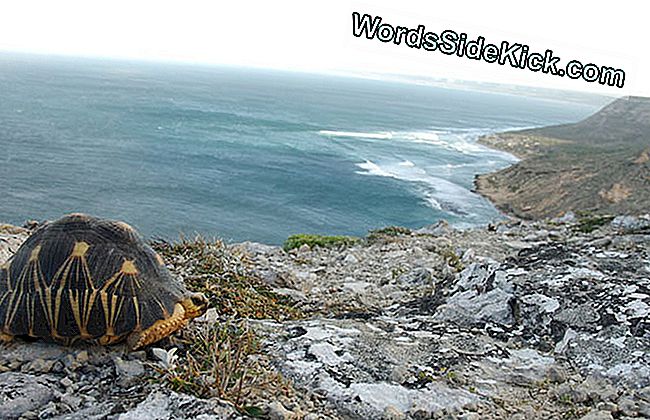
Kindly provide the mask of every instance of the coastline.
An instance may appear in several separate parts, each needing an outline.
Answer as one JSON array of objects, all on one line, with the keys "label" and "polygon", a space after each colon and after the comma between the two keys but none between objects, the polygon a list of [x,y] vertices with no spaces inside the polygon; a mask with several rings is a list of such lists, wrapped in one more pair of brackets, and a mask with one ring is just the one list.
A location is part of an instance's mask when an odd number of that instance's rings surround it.
[{"label": "coastline", "polygon": [[497,174],[502,171],[513,168],[521,162],[539,152],[539,147],[536,142],[530,141],[521,143],[517,141],[508,133],[500,133],[497,132],[486,135],[479,136],[476,143],[497,151],[506,152],[520,160],[500,170],[485,173],[475,174],[473,183],[474,187],[473,191],[485,198],[498,210],[506,217],[519,219],[530,220],[531,217],[518,210],[510,204],[511,195],[504,192],[508,189],[497,184]]},{"label": "coastline", "polygon": [[518,162],[506,168],[490,173],[474,175],[475,192],[486,198],[504,214],[522,219],[534,220],[561,216],[569,212],[580,212],[603,215],[641,215],[650,212],[650,148],[647,140],[650,133],[650,102],[649,98],[625,97],[615,101],[583,120],[573,123],[492,134],[480,137],[476,142],[484,146],[509,153],[519,158]]}]

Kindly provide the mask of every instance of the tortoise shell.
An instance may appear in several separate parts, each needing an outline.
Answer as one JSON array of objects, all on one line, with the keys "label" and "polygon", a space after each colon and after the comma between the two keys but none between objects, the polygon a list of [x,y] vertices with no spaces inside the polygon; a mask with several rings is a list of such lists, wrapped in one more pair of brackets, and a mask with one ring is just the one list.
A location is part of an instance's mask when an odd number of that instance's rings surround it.
[{"label": "tortoise shell", "polygon": [[79,340],[108,344],[130,338],[132,347],[140,347],[160,339],[185,325],[188,320],[203,313],[207,302],[202,295],[190,293],[180,281],[172,276],[161,258],[134,229],[125,223],[100,219],[80,214],[72,214],[54,222],[46,224],[34,232],[0,270],[0,330],[5,341],[17,335],[49,339],[66,344]]}]

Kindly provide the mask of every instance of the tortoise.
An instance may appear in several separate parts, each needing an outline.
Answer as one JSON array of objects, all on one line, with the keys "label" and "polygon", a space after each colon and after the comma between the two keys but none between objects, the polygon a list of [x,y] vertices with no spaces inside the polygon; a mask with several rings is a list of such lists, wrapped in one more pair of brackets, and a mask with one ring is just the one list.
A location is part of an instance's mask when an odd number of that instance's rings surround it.
[{"label": "tortoise", "polygon": [[192,319],[203,314],[207,308],[208,301],[203,294],[189,292],[179,279],[173,277],[160,257],[131,226],[123,222],[102,219],[75,213],[40,227],[22,244],[10,260],[0,268],[0,340],[10,341],[17,336],[40,338],[68,345],[80,341],[106,345],[126,340],[131,349],[137,349],[155,342],[182,328]]}]

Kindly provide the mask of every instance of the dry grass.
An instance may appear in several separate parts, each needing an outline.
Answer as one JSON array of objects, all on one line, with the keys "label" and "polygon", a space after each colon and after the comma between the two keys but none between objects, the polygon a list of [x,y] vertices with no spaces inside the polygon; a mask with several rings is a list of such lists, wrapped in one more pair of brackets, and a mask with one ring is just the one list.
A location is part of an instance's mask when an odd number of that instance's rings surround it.
[{"label": "dry grass", "polygon": [[192,240],[182,239],[178,242],[170,243],[161,240],[155,241],[152,245],[163,257],[173,273],[183,278],[186,284],[191,290],[205,293],[210,301],[210,306],[216,308],[220,315],[233,316],[238,318],[271,319],[281,320],[301,318],[302,314],[294,307],[294,303],[290,298],[275,293],[260,279],[250,272],[248,264],[243,256],[232,253],[220,240],[208,241],[201,237]]},{"label": "dry grass", "polygon": [[254,416],[262,415],[262,410],[256,404],[283,395],[290,395],[293,391],[290,383],[286,381],[277,373],[268,367],[260,356],[260,342],[248,325],[245,320],[231,320],[224,323],[203,323],[185,331],[182,338],[186,345],[180,352],[173,348],[158,358],[162,360],[155,368],[172,389],[203,398],[216,397],[230,402],[243,413]]},{"label": "dry grass", "polygon": [[271,401],[293,392],[291,385],[268,365],[260,351],[260,342],[245,319],[294,319],[303,316],[289,298],[276,294],[260,279],[252,273],[244,256],[232,253],[221,240],[208,241],[201,237],[192,240],[182,239],[178,242],[155,241],[152,245],[161,255],[172,272],[181,277],[190,290],[204,293],[219,315],[219,320],[194,322],[179,334],[184,345],[167,351],[158,348],[157,357],[162,360],[156,367],[163,380],[174,390],[204,398],[216,397],[230,402],[243,413],[252,416],[259,416],[264,413],[256,404],[266,401]]}]

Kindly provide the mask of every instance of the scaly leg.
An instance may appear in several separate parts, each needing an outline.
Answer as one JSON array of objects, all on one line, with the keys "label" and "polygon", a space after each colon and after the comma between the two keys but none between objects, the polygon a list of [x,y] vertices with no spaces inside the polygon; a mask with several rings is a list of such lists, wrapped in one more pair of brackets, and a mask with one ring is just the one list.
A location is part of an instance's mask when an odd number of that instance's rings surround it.
[{"label": "scaly leg", "polygon": [[140,348],[160,340],[166,337],[185,326],[189,320],[186,316],[184,307],[179,303],[177,303],[174,308],[173,314],[167,319],[157,321],[149,328],[141,332],[133,334],[128,340],[129,345],[133,351]]}]

